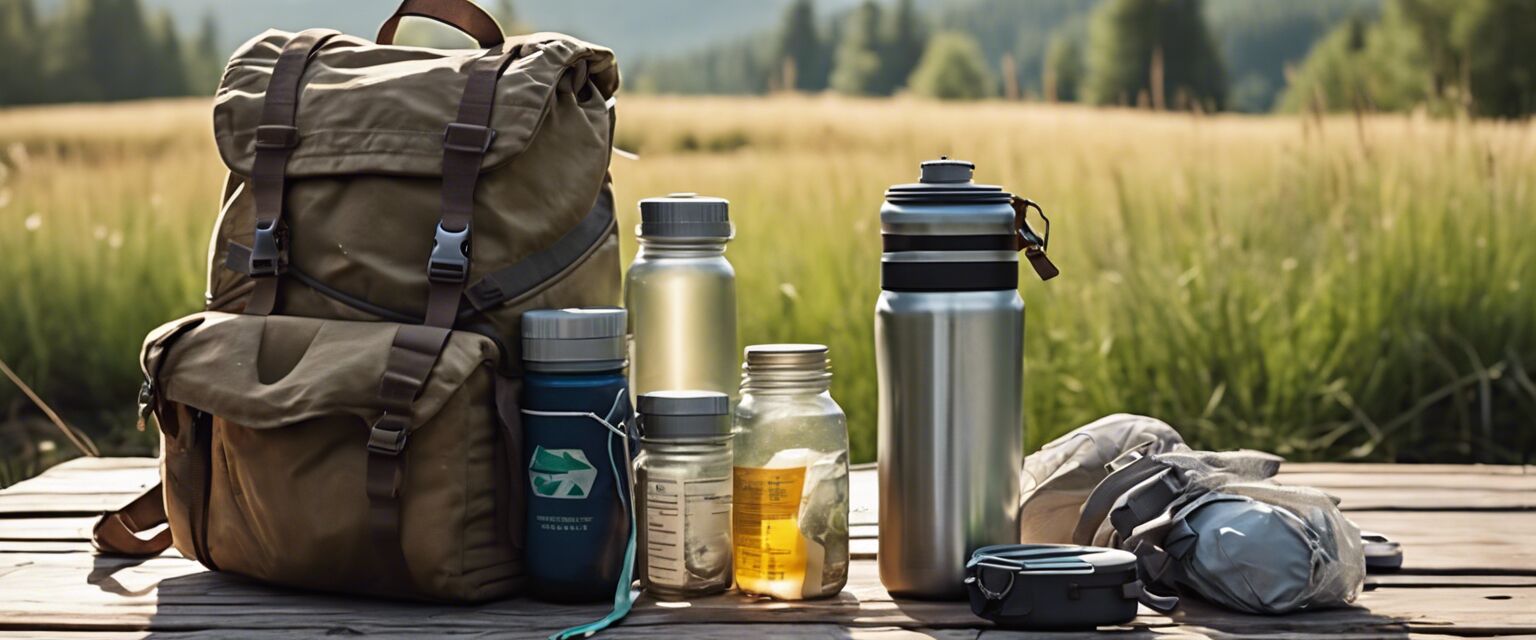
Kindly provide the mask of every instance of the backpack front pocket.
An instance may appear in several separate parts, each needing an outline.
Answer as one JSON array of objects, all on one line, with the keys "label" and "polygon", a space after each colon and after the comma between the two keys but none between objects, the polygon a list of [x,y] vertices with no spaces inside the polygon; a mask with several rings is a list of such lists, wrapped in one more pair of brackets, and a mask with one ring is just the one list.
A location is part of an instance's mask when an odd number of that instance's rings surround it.
[{"label": "backpack front pocket", "polygon": [[382,417],[381,390],[400,383],[386,375],[399,332],[415,330],[409,325],[206,312],[195,326],[173,333],[175,342],[147,350],[145,372],[153,372],[156,412],[164,427],[166,468],[184,470],[166,478],[167,504],[177,548],[210,566],[276,583],[309,588],[439,600],[476,601],[509,595],[519,589],[521,577],[521,511],[513,504],[519,456],[509,454],[522,438],[515,422],[500,419],[509,409],[496,401],[514,382],[497,378],[498,349],[491,339],[468,332],[451,332],[435,361],[423,362],[419,391],[405,408],[408,427],[400,439],[396,505],[382,513],[398,522],[398,549],[380,545],[381,512],[370,503],[370,455],[377,457],[378,433],[369,433]]}]

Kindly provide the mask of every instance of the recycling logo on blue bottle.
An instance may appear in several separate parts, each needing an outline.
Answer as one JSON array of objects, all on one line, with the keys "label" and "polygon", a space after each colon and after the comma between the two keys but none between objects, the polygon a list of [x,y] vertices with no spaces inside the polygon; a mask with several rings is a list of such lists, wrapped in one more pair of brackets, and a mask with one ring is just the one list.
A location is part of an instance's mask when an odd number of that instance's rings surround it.
[{"label": "recycling logo on blue bottle", "polygon": [[584,451],[580,449],[547,449],[536,445],[529,467],[529,475],[534,494],[540,497],[562,499],[587,499],[597,476],[597,470],[588,460]]}]

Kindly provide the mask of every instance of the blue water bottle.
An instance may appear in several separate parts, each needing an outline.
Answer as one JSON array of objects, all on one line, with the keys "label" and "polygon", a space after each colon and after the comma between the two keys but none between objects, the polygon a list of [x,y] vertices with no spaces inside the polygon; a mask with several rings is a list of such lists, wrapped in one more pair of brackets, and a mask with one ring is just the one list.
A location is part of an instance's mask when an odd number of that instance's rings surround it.
[{"label": "blue water bottle", "polygon": [[593,602],[613,599],[616,607],[630,589],[633,555],[633,524],[629,484],[631,408],[624,371],[626,352],[626,312],[618,307],[529,311],[522,318],[523,356],[526,372],[522,409],[527,473],[526,565],[532,597],[559,602]]}]

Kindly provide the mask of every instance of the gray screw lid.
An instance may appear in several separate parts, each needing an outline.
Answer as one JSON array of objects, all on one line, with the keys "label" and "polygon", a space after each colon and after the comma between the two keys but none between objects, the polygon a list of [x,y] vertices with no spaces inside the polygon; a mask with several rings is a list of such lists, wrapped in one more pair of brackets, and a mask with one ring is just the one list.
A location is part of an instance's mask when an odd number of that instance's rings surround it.
[{"label": "gray screw lid", "polygon": [[892,186],[886,193],[886,200],[892,203],[927,204],[1005,204],[1011,201],[1012,195],[998,186],[977,184],[972,181],[975,165],[967,161],[949,159],[946,155],[937,160],[924,161],[921,165],[919,182]]},{"label": "gray screw lid", "polygon": [[523,359],[530,369],[540,371],[598,371],[622,368],[626,358],[626,310],[616,307],[581,308],[533,310],[525,313],[522,318],[523,344]]},{"label": "gray screw lid", "polygon": [[641,223],[637,231],[641,237],[680,238],[711,238],[730,239],[734,233],[729,218],[729,202],[721,198],[702,196],[691,193],[674,193],[664,197],[648,198],[640,201]]},{"label": "gray screw lid", "polygon": [[936,183],[966,183],[972,180],[974,174],[975,164],[968,161],[958,160],[951,160],[946,157],[941,157],[941,159],[922,162],[920,166],[920,182],[929,184]]},{"label": "gray screw lid", "polygon": [[684,439],[710,439],[729,436],[731,429],[729,398],[726,394],[708,391],[658,391],[640,395],[637,404],[642,438],[667,440]]}]

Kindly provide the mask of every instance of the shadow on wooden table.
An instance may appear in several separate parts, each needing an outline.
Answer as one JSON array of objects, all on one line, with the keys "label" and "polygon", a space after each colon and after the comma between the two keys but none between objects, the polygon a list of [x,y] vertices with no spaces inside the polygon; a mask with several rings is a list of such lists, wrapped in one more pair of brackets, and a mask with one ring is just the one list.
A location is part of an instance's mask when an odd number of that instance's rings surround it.
[{"label": "shadow on wooden table", "polygon": [[[366,635],[372,637],[495,637],[542,638],[560,629],[594,620],[607,612],[607,605],[560,605],[519,598],[480,605],[442,605],[345,596],[267,586],[236,576],[205,571],[196,563],[174,556],[140,559],[97,557],[86,580],[115,608],[137,611],[137,624],[153,638],[176,638],[211,633],[257,639],[320,635]],[[837,639],[932,638],[946,640],[1016,637],[1020,633],[989,628],[962,603],[895,599],[857,586],[829,599],[794,603],[754,599],[733,593],[682,603],[658,602],[643,595],[626,621],[604,633],[602,637],[621,638],[668,636],[676,639],[734,637],[807,637]],[[1170,634],[1228,636],[1408,638],[1406,622],[1357,607],[1278,616],[1244,615],[1189,598],[1171,617],[1145,613],[1127,625],[1077,633],[1051,633],[1051,637],[1163,638]]]},{"label": "shadow on wooden table", "polygon": [[[1242,614],[1193,598],[1185,598],[1179,609],[1169,616],[1159,615],[1143,607],[1140,616],[1125,625],[1101,627],[1095,630],[1047,632],[1050,638],[1075,638],[1108,637],[1130,639],[1168,638],[1170,633],[1183,636],[1238,637],[1262,636],[1278,638],[1344,637],[1382,639],[1409,638],[1406,622],[1396,618],[1374,614],[1360,606],[1276,616]],[[953,605],[898,599],[892,603],[895,609],[923,626],[942,627],[955,625]],[[983,630],[979,635],[982,639],[1040,637],[1040,631],[1015,631],[992,628]],[[970,611],[962,606],[966,616]]]},{"label": "shadow on wooden table", "polygon": [[1181,625],[1181,631],[1196,630],[1208,630],[1215,635],[1289,634],[1298,637],[1314,637],[1318,636],[1375,638],[1386,639],[1411,637],[1407,623],[1398,618],[1376,614],[1363,607],[1357,606],[1301,612],[1282,615],[1260,615],[1235,612],[1196,598],[1183,598],[1179,609],[1170,616],[1171,620]]},{"label": "shadow on wooden table", "polygon": [[[362,635],[391,638],[458,637],[543,638],[561,629],[593,621],[608,613],[608,604],[576,605],[544,603],[525,597],[477,605],[449,605],[357,597],[269,586],[235,575],[207,571],[194,562],[171,554],[139,559],[95,556],[86,581],[96,592],[91,598],[106,603],[116,624],[149,632],[147,637],[184,640],[187,635],[209,634],[242,638],[286,638],[328,635]],[[682,603],[664,603],[642,596],[627,619],[599,637],[624,638],[668,636],[677,638],[776,637],[855,638],[889,637],[898,630],[922,626],[892,610],[889,601],[868,603],[849,590],[831,599],[792,603],[755,599],[733,593]],[[941,604],[950,611],[933,619],[942,627],[959,627],[971,622],[968,609]],[[946,632],[931,637],[975,639],[976,630],[957,635]]]}]

